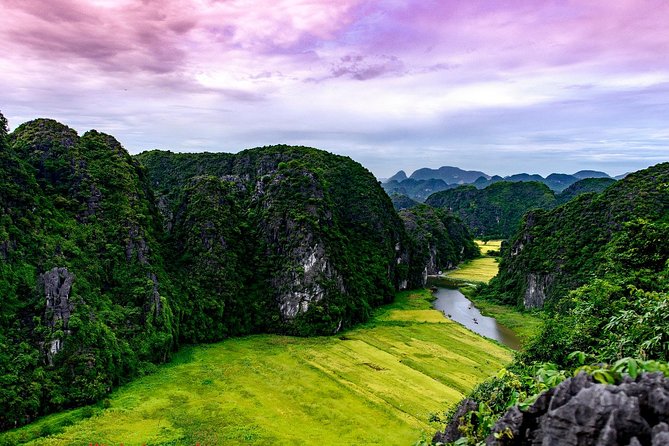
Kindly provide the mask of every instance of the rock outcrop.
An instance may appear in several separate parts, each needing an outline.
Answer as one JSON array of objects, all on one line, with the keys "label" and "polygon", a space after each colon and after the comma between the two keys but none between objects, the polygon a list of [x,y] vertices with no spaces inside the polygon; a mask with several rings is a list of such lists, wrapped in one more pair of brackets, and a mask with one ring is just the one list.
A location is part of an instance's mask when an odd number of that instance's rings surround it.
[{"label": "rock outcrop", "polygon": [[524,306],[527,308],[542,308],[548,294],[548,289],[553,280],[553,274],[537,274],[531,273],[527,275],[528,282],[524,297]]},{"label": "rock outcrop", "polygon": [[403,209],[399,213],[409,238],[409,255],[410,253],[408,287],[418,287],[425,286],[429,275],[435,275],[442,271],[454,268],[459,262],[478,256],[479,252],[468,230],[461,220],[446,210],[433,208],[429,206],[420,204],[410,209]]},{"label": "rock outcrop", "polygon": [[191,286],[185,288],[184,313],[204,313],[197,321],[199,329],[184,320],[182,331],[201,341],[257,331],[272,331],[296,334],[330,334],[369,317],[371,308],[392,299],[395,290],[406,286],[409,267],[408,238],[392,204],[371,174],[352,160],[305,147],[273,146],[244,151],[238,154],[177,154],[153,151],[139,155],[155,188],[158,207],[167,221],[165,227],[174,247],[172,264],[187,272]]},{"label": "rock outcrop", "polygon": [[515,407],[509,410],[494,426],[491,435],[485,440],[488,446],[532,445],[577,446],[593,445],[602,446],[628,445],[633,446],[641,445],[656,446],[669,444],[669,379],[658,373],[641,375],[634,380],[628,377],[619,385],[605,385],[594,382],[590,375],[580,373],[541,395],[537,401],[524,412]]},{"label": "rock outcrop", "polygon": [[[54,267],[53,269],[40,275],[39,282],[45,297],[45,320],[47,325],[52,331],[56,328],[60,329],[64,335],[69,334],[68,325],[71,313],[74,309],[74,303],[69,299],[75,276],[69,272],[67,268],[60,267]],[[51,365],[54,356],[62,349],[64,340],[62,337],[56,337],[47,342],[46,351],[47,360]]]},{"label": "rock outcrop", "polygon": [[[669,163],[661,163],[630,175],[620,181],[610,184],[598,193],[597,185],[579,184],[581,192],[589,191],[551,210],[534,209],[526,213],[514,236],[509,239],[508,249],[503,249],[497,278],[492,280],[490,293],[506,303],[531,307],[557,308],[564,299],[569,299],[569,292],[599,278],[612,274],[624,276],[630,271],[645,269],[654,274],[663,271],[669,256],[662,237],[643,246],[642,242],[653,227],[664,222],[669,211]],[[636,283],[637,287],[649,288],[646,284]]]}]

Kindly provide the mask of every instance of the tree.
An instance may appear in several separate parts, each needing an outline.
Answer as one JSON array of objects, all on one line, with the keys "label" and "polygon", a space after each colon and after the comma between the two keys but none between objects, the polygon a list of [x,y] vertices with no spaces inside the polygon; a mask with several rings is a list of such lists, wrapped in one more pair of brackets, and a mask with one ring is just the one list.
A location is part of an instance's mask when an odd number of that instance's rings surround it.
[{"label": "tree", "polygon": [[4,116],[0,110],[0,148],[4,147],[6,137],[9,132],[8,122],[6,118]]}]

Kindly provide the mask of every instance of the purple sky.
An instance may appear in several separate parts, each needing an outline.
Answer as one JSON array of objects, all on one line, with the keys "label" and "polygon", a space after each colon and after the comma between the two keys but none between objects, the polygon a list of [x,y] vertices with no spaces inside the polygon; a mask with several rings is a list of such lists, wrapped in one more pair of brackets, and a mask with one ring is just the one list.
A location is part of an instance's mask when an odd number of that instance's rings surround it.
[{"label": "purple sky", "polygon": [[0,108],[13,126],[37,117],[52,117],[82,132],[92,128],[115,135],[132,154],[154,147],[179,151],[236,151],[251,147],[280,143],[308,145],[350,156],[383,178],[403,169],[410,173],[417,168],[450,165],[486,171],[491,174],[572,172],[582,169],[600,169],[615,175],[669,160],[669,1],[665,0],[178,0],[0,0]]}]

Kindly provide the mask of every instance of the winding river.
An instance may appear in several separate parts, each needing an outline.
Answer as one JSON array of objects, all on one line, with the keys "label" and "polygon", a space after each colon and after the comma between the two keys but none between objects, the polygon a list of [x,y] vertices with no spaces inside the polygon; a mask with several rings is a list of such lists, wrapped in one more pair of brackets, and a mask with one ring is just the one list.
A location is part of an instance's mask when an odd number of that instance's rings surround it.
[{"label": "winding river", "polygon": [[434,308],[443,312],[445,316],[463,325],[469,329],[483,336],[497,341],[515,350],[520,349],[520,341],[516,334],[509,329],[497,323],[495,319],[491,317],[483,316],[470,300],[465,297],[459,290],[440,287],[439,286],[434,294],[436,298],[433,304]]}]

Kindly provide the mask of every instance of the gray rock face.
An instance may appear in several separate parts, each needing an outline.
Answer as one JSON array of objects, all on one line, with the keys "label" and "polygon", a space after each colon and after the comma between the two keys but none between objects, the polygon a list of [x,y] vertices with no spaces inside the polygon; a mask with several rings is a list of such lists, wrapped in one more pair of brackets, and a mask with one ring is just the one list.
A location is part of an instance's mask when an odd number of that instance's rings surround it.
[{"label": "gray rock face", "polygon": [[312,223],[296,219],[284,212],[276,213],[278,190],[283,189],[285,182],[292,180],[280,174],[276,175],[254,192],[253,200],[261,207],[270,211],[271,217],[260,222],[270,256],[287,259],[287,265],[274,271],[270,280],[282,319],[289,321],[309,310],[310,306],[323,300],[332,292],[346,293],[343,276],[337,271],[327,253],[329,248],[320,233],[319,224],[331,225],[333,216],[330,210],[320,214],[318,207],[308,203],[308,198],[323,199],[324,193],[313,173],[304,171],[303,175],[305,179],[302,192],[305,198],[303,206],[304,214],[311,216],[320,223]]},{"label": "gray rock face", "polygon": [[470,412],[478,410],[478,404],[474,401],[468,398],[462,401],[461,401],[457,408],[455,413],[452,418],[453,421],[447,426],[444,432],[438,432],[433,436],[432,444],[441,443],[445,444],[454,442],[462,436],[458,428],[462,419]]},{"label": "gray rock face", "polygon": [[44,273],[40,277],[40,283],[44,290],[46,301],[46,311],[48,323],[52,326],[58,321],[62,320],[64,326],[66,326],[74,306],[69,297],[74,280],[74,275],[69,272],[66,268],[60,268],[56,267]]},{"label": "gray rock face", "polygon": [[553,281],[553,275],[549,274],[537,274],[531,273],[527,275],[527,286],[524,297],[524,304],[526,308],[539,308],[543,306],[547,296],[547,290]]},{"label": "gray rock face", "polygon": [[132,261],[136,252],[137,259],[139,263],[144,265],[148,264],[149,247],[147,245],[143,231],[144,230],[137,225],[133,224],[129,229],[125,248],[126,258],[128,262]]},{"label": "gray rock face", "polygon": [[628,377],[620,385],[607,385],[595,383],[590,375],[582,373],[575,377],[564,381],[554,389],[544,393],[527,411],[521,411],[515,407],[511,409],[496,423],[491,434],[486,440],[487,446],[517,445],[566,446],[665,445],[669,443],[669,379],[658,373],[641,375],[635,381]]},{"label": "gray rock face", "polygon": [[[75,276],[65,268],[54,267],[53,269],[40,275],[39,279],[39,283],[44,293],[46,299],[45,306],[45,322],[49,327],[53,328],[61,321],[63,333],[68,333],[67,328],[71,313],[74,309],[74,305],[70,298],[70,294]],[[51,363],[53,356],[59,352],[63,346],[63,340],[59,338],[50,341],[46,347],[47,360]]]}]

